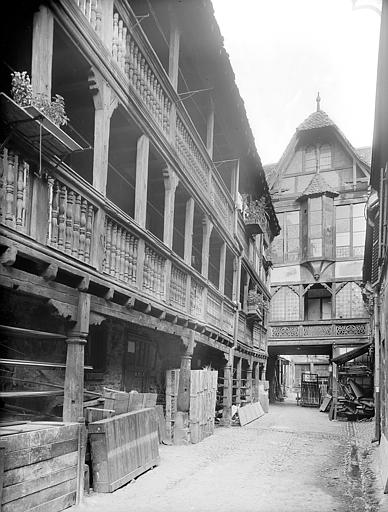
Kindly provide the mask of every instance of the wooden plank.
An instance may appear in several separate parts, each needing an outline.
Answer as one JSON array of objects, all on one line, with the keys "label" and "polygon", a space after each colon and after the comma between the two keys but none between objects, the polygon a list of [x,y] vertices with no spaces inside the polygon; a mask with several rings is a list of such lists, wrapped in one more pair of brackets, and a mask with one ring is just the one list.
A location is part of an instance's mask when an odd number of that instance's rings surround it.
[{"label": "wooden plank", "polygon": [[64,468],[25,482],[21,482],[13,485],[8,486],[3,489],[3,504],[5,504],[19,499],[62,483],[77,477],[77,464],[70,467]]},{"label": "wooden plank", "polygon": [[319,412],[326,412],[328,409],[330,405],[331,399],[332,401],[332,396],[330,395],[326,395],[326,396],[322,402],[322,403],[319,410],[321,411]]},{"label": "wooden plank", "polygon": [[75,504],[76,498],[76,492],[70,492],[52,500],[48,501],[30,509],[28,512],[59,512],[68,508]]},{"label": "wooden plank", "polygon": [[2,502],[2,498],[4,483],[4,467],[5,455],[4,457],[5,448],[1,443],[0,446],[0,511],[1,509]]},{"label": "wooden plank", "polygon": [[25,482],[54,473],[62,469],[75,466],[77,463],[77,452],[71,452],[67,454],[33,464],[10,470],[7,471],[4,476],[4,487],[5,487],[17,484],[21,482]]},{"label": "wooden plank", "polygon": [[4,334],[10,337],[21,337],[27,339],[34,338],[40,340],[61,340],[65,341],[67,336],[60,334],[34,330],[21,328],[12,326],[0,325],[0,334],[4,335]]},{"label": "wooden plank", "polygon": [[49,390],[45,391],[17,391],[3,392],[5,391],[0,392],[0,398],[25,398],[38,397],[59,396],[63,396],[65,392],[58,390]]},{"label": "wooden plank", "polygon": [[76,478],[66,481],[52,487],[47,488],[35,493],[5,504],[2,507],[2,512],[24,512],[38,506],[75,491],[76,487]]},{"label": "wooden plank", "polygon": [[238,414],[241,427],[259,418],[265,414],[259,402],[248,404],[238,408]]},{"label": "wooden plank", "polygon": [[[13,451],[37,447],[41,447],[48,444],[61,441],[65,441],[77,438],[78,428],[78,424],[60,424],[57,426],[54,424],[33,423],[25,426],[28,428],[36,428],[38,429],[31,432],[24,432],[23,434],[13,435],[4,439],[4,443],[6,447],[6,454]],[[21,429],[24,426],[20,426]]]},{"label": "wooden plank", "polygon": [[5,455],[5,470],[7,470],[29,465],[45,460],[51,459],[55,457],[76,451],[78,447],[78,439],[70,439],[72,440],[63,441],[46,445],[40,447],[30,448],[12,452],[8,455]]}]

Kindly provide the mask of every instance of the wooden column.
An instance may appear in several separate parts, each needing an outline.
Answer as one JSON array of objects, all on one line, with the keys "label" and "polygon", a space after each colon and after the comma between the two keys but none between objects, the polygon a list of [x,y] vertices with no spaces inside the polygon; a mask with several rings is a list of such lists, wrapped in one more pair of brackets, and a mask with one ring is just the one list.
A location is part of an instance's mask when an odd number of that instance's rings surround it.
[{"label": "wooden column", "polygon": [[83,400],[84,378],[84,348],[86,343],[89,330],[90,302],[90,295],[84,292],[80,292],[78,302],[77,317],[75,325],[71,330],[67,342],[67,353],[65,377],[64,392],[63,421],[68,422],[75,422],[83,417]]},{"label": "wooden column", "polygon": [[239,202],[239,160],[237,160],[234,168],[232,173],[231,184],[231,194],[234,200],[235,205],[234,210],[234,232],[236,235],[237,231],[238,215],[238,210],[237,206]]},{"label": "wooden column", "polygon": [[173,16],[171,18],[170,34],[169,49],[169,77],[174,89],[177,90],[178,86],[179,66],[180,35],[179,31],[177,27],[176,22]]},{"label": "wooden column", "polygon": [[192,330],[187,338],[182,338],[184,349],[181,359],[178,387],[177,406],[177,410],[174,428],[174,444],[187,444],[189,441],[189,420],[190,398],[191,372],[191,364],[193,353],[195,347],[194,332]]},{"label": "wooden column", "polygon": [[224,374],[223,397],[223,401],[222,424],[224,426],[230,426],[232,417],[232,405],[233,383],[233,358],[234,350],[230,349],[228,355],[224,354],[224,356],[226,359],[226,363],[224,367]]},{"label": "wooden column", "polygon": [[149,149],[149,139],[146,135],[142,135],[138,140],[137,145],[136,168],[135,202],[135,221],[144,229],[146,225],[147,199],[148,171]]},{"label": "wooden column", "polygon": [[237,383],[236,390],[236,405],[239,405],[241,402],[241,381],[242,361],[242,357],[239,357],[237,362],[236,371],[236,385]]},{"label": "wooden column", "polygon": [[165,194],[164,217],[164,229],[163,240],[166,245],[170,248],[172,248],[173,240],[174,216],[175,198],[175,194],[176,190],[179,180],[175,172],[171,168],[167,166],[163,171]]},{"label": "wooden column", "polygon": [[213,159],[214,136],[214,123],[215,119],[214,106],[212,99],[210,99],[210,105],[209,112],[207,116],[206,135],[206,147],[208,152],[211,159]]},{"label": "wooden column", "polygon": [[224,242],[221,247],[220,252],[220,258],[219,279],[219,289],[222,294],[224,294],[225,282],[225,274],[226,254],[226,243]]},{"label": "wooden column", "polygon": [[193,230],[194,216],[194,198],[189,198],[186,204],[185,221],[184,257],[185,264],[191,265],[192,253]]},{"label": "wooden column", "polygon": [[105,196],[106,192],[108,168],[109,141],[110,131],[110,120],[113,113],[118,104],[118,99],[108,83],[106,82],[97,70],[92,68],[93,76],[89,81],[90,88],[97,91],[93,98],[95,109],[94,144],[93,163],[93,187]]},{"label": "wooden column", "polygon": [[113,8],[114,0],[104,0],[101,2],[102,18],[101,20],[102,24],[101,37],[105,44],[109,48],[110,52],[112,47],[113,29]]},{"label": "wooden column", "polygon": [[[238,304],[239,303],[240,293],[241,270],[241,257],[236,256],[234,259],[233,264],[233,283],[232,298],[234,302]],[[240,307],[242,308],[243,306],[241,303]]]},{"label": "wooden column", "polygon": [[33,21],[32,54],[32,74],[31,79],[33,94],[45,94],[51,101],[52,68],[53,46],[53,34],[54,20],[52,12],[45,5],[39,5],[39,11],[34,14]]},{"label": "wooden column", "polygon": [[253,370],[253,364],[251,360],[248,364],[247,372],[246,387],[247,385],[246,394],[246,398],[247,402],[252,403],[253,401],[253,376],[252,378]]},{"label": "wooden column", "polygon": [[202,256],[202,265],[201,272],[204,277],[208,279],[209,259],[209,250],[210,238],[213,226],[213,225],[209,218],[206,215],[203,220],[203,233]]}]

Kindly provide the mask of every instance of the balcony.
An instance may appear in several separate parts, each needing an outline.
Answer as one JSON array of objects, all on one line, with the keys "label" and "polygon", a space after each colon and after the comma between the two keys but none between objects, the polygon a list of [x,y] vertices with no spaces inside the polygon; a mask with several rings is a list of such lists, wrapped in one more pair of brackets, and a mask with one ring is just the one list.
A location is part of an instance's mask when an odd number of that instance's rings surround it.
[{"label": "balcony", "polygon": [[368,338],[370,333],[369,322],[367,319],[355,319],[349,320],[336,319],[332,320],[315,322],[310,321],[302,322],[273,322],[270,327],[268,336],[269,344],[280,342],[283,344],[288,343],[311,343],[318,342],[331,344],[334,340],[337,344],[342,341],[363,341]]},{"label": "balcony", "polygon": [[19,255],[35,261],[55,260],[67,270],[84,275],[122,295],[133,297],[150,306],[179,318],[183,321],[206,326],[231,341],[233,337],[236,307],[230,299],[219,292],[209,281],[170,250],[149,231],[141,229],[131,218],[116,207],[107,199],[102,200],[100,195],[68,167],[66,173],[54,168],[41,177],[32,171],[21,154],[5,148],[0,159],[0,242],[3,247],[11,244],[16,247]]}]

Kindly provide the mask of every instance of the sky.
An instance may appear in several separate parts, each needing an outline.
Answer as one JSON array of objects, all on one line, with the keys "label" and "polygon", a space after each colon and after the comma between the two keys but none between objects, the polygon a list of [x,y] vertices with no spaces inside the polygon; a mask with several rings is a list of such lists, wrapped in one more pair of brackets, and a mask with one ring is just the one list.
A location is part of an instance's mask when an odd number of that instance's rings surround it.
[{"label": "sky", "polygon": [[[264,164],[277,162],[299,124],[316,109],[316,98],[318,90],[321,98],[321,107],[338,126],[355,148],[372,145],[376,75],[380,17],[372,8],[353,8],[353,0],[212,0],[216,16],[236,77],[236,81],[245,105],[260,157]],[[356,6],[375,5],[377,0],[357,0]]]}]

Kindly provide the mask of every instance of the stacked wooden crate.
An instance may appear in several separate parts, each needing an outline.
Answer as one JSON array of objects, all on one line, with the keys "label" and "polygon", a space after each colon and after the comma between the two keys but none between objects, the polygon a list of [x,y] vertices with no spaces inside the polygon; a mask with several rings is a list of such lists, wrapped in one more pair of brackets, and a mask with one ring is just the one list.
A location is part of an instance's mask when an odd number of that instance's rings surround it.
[{"label": "stacked wooden crate", "polygon": [[[190,398],[189,423],[190,439],[191,443],[197,443],[214,432],[214,422],[216,402],[218,372],[211,370],[192,370],[190,382]],[[178,391],[179,375],[179,370],[168,370],[166,376],[166,429],[170,440],[172,441]]]},{"label": "stacked wooden crate", "polygon": [[159,463],[159,451],[158,428],[153,408],[149,408],[112,417],[89,424],[89,431],[92,460],[94,490],[98,492],[112,492]]},{"label": "stacked wooden crate", "polygon": [[86,435],[84,425],[77,423],[67,423],[33,422],[0,429],[2,449],[0,455],[4,473],[0,475],[0,482],[3,486],[0,509],[4,512],[26,512],[31,510],[35,511],[56,512],[63,510],[73,505],[81,499],[83,488],[84,462],[84,455]]}]

